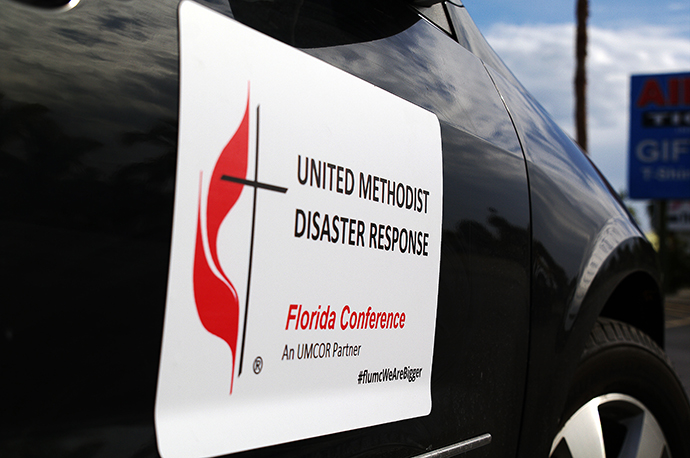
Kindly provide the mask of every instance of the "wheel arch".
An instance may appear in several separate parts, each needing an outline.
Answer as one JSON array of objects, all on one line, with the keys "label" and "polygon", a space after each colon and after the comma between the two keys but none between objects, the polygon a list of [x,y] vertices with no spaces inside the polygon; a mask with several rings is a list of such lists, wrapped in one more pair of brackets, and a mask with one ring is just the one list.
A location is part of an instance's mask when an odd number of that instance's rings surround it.
[{"label": "wheel arch", "polygon": [[626,323],[639,329],[651,337],[658,346],[664,348],[664,318],[663,297],[656,253],[646,238],[631,225],[620,219],[611,219],[600,231],[588,254],[584,259],[575,290],[562,318],[566,334],[564,338],[579,356],[586,339],[599,317],[608,318]]},{"label": "wheel arch", "polygon": [[659,270],[656,253],[645,237],[640,233],[620,239],[610,251],[596,273],[581,304],[578,328],[573,344],[580,350],[599,317],[613,319],[633,326],[647,334],[659,347],[664,348],[664,303]]}]

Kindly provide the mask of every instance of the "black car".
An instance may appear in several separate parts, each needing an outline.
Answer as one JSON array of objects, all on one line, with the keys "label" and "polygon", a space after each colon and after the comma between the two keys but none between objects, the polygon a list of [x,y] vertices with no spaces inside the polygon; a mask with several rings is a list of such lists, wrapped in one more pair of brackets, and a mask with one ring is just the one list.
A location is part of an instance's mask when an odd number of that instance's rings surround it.
[{"label": "black car", "polygon": [[595,166],[526,91],[487,44],[460,1],[348,0],[120,0],[0,0],[0,218],[2,282],[0,365],[0,457],[202,457],[236,453],[240,456],[531,457],[690,457],[690,405],[664,351],[663,297],[655,252]]}]

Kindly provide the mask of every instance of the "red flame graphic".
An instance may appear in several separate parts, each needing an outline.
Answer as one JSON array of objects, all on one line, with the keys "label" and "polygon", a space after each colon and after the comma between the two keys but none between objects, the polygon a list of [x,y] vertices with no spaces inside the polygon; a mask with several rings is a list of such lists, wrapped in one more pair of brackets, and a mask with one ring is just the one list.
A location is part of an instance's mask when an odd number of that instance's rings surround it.
[{"label": "red flame graphic", "polygon": [[[230,347],[232,354],[232,372],[230,386],[231,394],[234,380],[236,353],[239,327],[239,300],[234,286],[221,267],[218,256],[217,243],[219,227],[239,198],[244,186],[243,184],[221,180],[222,175],[245,179],[247,175],[249,126],[249,95],[248,93],[246,110],[241,124],[220,155],[214,167],[209,187],[206,214],[206,222],[207,236],[211,259],[207,259],[203,245],[201,199],[200,194],[193,278],[195,300],[200,320],[207,331],[225,341]],[[223,278],[218,277],[210,267],[211,263]]]}]

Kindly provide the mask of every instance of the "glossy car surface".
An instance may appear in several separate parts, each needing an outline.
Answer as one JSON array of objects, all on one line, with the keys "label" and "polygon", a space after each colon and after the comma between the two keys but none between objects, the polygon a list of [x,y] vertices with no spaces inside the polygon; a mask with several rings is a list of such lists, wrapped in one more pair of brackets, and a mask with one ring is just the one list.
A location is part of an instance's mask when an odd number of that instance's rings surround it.
[{"label": "glossy car surface", "polygon": [[[202,1],[198,2],[434,113],[441,124],[444,186],[441,266],[431,388],[433,409],[430,415],[246,452],[246,456],[413,456],[489,434],[491,438],[466,456],[547,456],[561,424],[569,386],[591,329],[601,315],[637,326],[663,347],[663,312],[655,254],[599,172],[523,88],[488,47],[462,6],[450,3],[418,8],[401,1]],[[84,0],[72,7],[1,0],[0,5],[0,256],[2,271],[0,456],[58,456],[139,457],[158,456],[153,418],[170,251],[178,131],[179,71],[177,0],[107,2]]]}]

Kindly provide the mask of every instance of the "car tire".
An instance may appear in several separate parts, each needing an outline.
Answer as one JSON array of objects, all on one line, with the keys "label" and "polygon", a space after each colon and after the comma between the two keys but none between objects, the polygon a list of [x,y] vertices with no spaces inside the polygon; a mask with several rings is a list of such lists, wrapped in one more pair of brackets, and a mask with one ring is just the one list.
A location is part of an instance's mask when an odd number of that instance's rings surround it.
[{"label": "car tire", "polygon": [[554,439],[551,452],[551,458],[602,458],[606,457],[665,458],[690,458],[690,405],[686,394],[663,350],[648,336],[630,325],[601,317],[591,331],[569,392],[559,432]]}]

